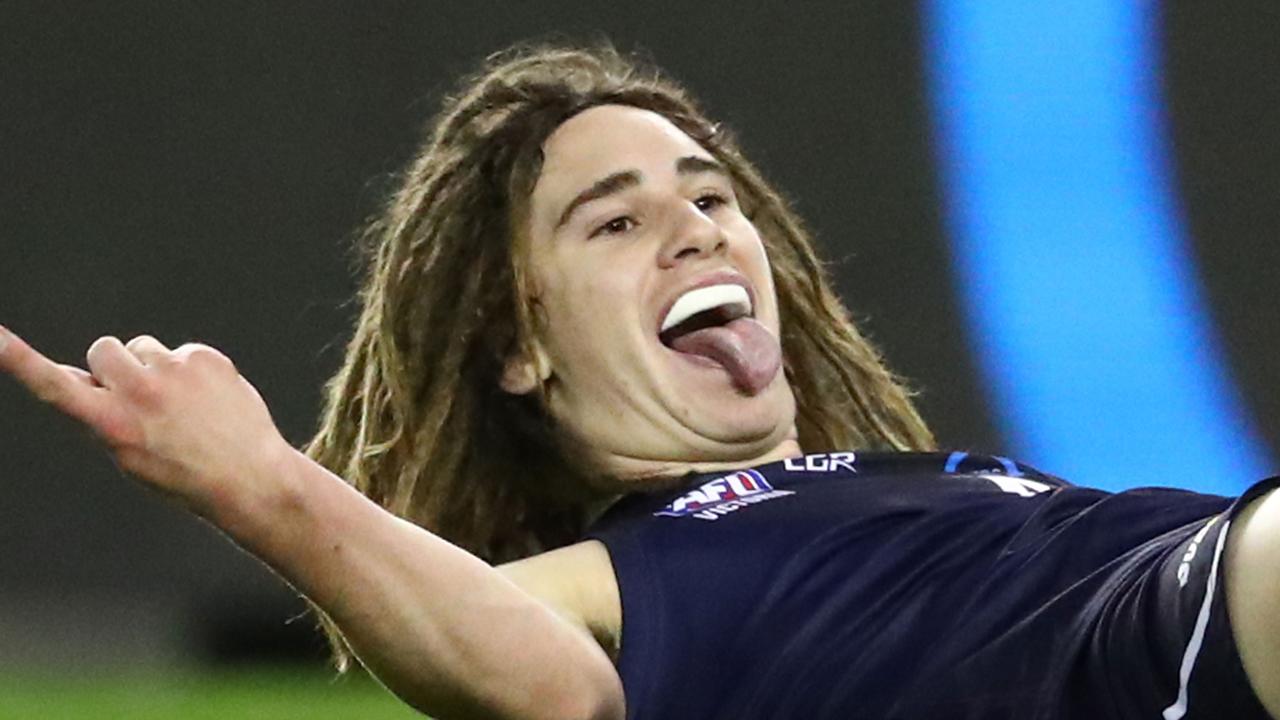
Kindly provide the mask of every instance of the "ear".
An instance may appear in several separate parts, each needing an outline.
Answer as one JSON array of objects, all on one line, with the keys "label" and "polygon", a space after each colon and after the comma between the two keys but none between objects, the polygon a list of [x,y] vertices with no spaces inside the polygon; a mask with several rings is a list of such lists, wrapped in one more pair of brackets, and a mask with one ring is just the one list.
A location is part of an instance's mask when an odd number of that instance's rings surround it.
[{"label": "ear", "polygon": [[506,392],[518,395],[528,394],[542,385],[551,375],[550,361],[540,344],[535,341],[530,349],[530,353],[516,353],[505,360],[499,385]]}]

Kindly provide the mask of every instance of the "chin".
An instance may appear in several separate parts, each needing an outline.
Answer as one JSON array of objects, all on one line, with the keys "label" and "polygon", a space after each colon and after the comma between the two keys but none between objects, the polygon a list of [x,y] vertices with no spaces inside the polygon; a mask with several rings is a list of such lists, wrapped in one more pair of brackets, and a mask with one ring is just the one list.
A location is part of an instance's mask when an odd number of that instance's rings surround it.
[{"label": "chin", "polygon": [[692,410],[689,426],[698,436],[708,441],[714,457],[699,457],[698,460],[726,459],[731,460],[754,457],[775,447],[787,438],[795,423],[795,401],[789,387],[780,377],[758,395],[750,397],[735,392],[731,398],[716,399]]},{"label": "chin", "polygon": [[684,372],[662,376],[654,385],[656,405],[666,417],[653,425],[643,421],[615,424],[577,419],[573,427],[601,475],[623,484],[611,489],[624,492],[634,488],[630,484],[663,477],[676,477],[708,467],[742,466],[774,452],[789,439],[794,439],[796,402],[784,372],[780,371],[761,392],[750,396],[734,388],[723,369],[693,366]]}]

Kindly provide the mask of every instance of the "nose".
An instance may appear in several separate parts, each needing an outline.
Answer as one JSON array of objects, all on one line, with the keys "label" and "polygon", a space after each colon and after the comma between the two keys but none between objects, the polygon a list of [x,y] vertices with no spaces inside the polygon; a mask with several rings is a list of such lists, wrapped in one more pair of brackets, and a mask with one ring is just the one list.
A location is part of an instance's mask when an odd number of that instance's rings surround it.
[{"label": "nose", "polygon": [[709,256],[723,252],[726,245],[726,238],[720,226],[710,217],[692,203],[681,200],[679,209],[673,207],[670,232],[660,251],[659,258],[659,267],[668,268],[674,267],[687,259]]}]

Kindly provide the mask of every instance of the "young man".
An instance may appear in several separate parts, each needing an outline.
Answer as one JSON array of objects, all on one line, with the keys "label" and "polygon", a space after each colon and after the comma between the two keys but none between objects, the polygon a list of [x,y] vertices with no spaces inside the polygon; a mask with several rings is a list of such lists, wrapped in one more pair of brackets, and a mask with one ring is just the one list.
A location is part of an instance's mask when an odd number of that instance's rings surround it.
[{"label": "young man", "polygon": [[383,219],[374,225],[362,313],[318,434],[304,456],[282,440],[258,394],[217,350],[194,344],[171,350],[152,337],[99,339],[88,349],[88,371],[53,363],[7,332],[0,366],[42,398],[95,430],[127,470],[214,523],[306,595],[329,619],[340,661],[352,652],[402,698],[436,717],[586,718],[981,717],[1260,717],[1280,706],[1279,569],[1269,560],[1280,540],[1280,507],[1261,483],[1238,502],[1174,491],[1101,492],[1078,488],[1005,459],[930,452],[933,441],[908,399],[832,295],[799,222],[726,137],[673,85],[605,50],[539,49],[500,56],[450,100]]}]

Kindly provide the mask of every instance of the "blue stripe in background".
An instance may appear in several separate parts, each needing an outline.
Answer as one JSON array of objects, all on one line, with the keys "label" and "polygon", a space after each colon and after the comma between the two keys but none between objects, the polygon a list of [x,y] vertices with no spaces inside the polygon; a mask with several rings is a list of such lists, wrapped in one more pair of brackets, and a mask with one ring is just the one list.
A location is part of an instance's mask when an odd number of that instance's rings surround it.
[{"label": "blue stripe in background", "polygon": [[1170,484],[1235,495],[1273,466],[1241,405],[1216,346],[1173,191],[1159,93],[1156,3],[1097,0],[1042,4],[1008,0],[930,0],[923,5],[939,154],[954,260],[976,359],[986,379],[993,411],[1014,456],[1079,483],[1112,489]]}]

